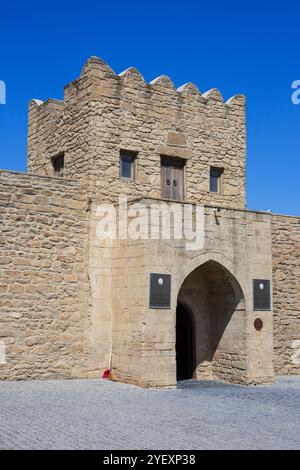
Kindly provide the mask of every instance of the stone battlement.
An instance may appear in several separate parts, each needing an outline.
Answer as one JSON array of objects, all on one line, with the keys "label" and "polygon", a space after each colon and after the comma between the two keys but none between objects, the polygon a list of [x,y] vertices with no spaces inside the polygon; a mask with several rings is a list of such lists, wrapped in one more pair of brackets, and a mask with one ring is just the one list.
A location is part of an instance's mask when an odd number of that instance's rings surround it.
[{"label": "stone battlement", "polygon": [[[146,82],[143,76],[135,67],[130,67],[117,75],[109,65],[98,57],[91,57],[85,64],[82,70],[80,77],[64,87],[66,100],[73,89],[79,89],[81,82],[94,78],[96,80],[109,80],[110,84],[101,90],[104,96],[109,96],[114,97],[116,91],[114,87],[118,88],[117,92],[120,95],[122,91],[120,87],[130,87],[138,89],[144,89],[143,91],[149,95],[158,95],[156,94],[170,95],[180,100],[179,104],[183,105],[195,100],[208,106],[215,107],[215,102],[222,103],[225,109],[231,110],[245,105],[245,96],[240,94],[235,95],[226,101],[224,99],[221,92],[215,88],[209,90],[202,94],[196,85],[190,82],[176,88],[172,80],[166,75],[162,75],[154,79],[149,83]],[[36,106],[43,106],[44,109],[54,109],[58,111],[63,109],[63,101],[54,99],[49,99],[45,102],[34,99],[31,103]]]},{"label": "stone battlement", "polygon": [[[139,71],[132,67],[117,75],[105,62],[93,56],[84,65],[80,77],[65,87],[63,101],[50,99],[43,103],[38,100],[31,101],[29,108],[28,147],[28,168],[30,172],[49,175],[53,174],[52,158],[64,153],[64,177],[83,180],[87,188],[100,200],[115,200],[121,192],[131,197],[161,197],[161,156],[169,156],[183,159],[185,163],[186,180],[185,199],[193,202],[210,203],[239,208],[245,208],[245,171],[246,149],[245,97],[241,95],[234,96],[225,102],[220,91],[213,89],[202,94],[194,84],[188,83],[176,89],[170,78],[163,75],[147,83]],[[120,150],[132,151],[137,155],[135,180],[130,184],[120,180],[119,175]],[[222,196],[209,192],[209,167],[221,167],[224,171]]]}]

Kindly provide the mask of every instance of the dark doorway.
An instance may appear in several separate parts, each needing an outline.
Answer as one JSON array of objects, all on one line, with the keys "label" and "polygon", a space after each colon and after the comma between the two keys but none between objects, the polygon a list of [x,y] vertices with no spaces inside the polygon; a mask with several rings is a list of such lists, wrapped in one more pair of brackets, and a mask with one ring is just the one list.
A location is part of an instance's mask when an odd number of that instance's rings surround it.
[{"label": "dark doorway", "polygon": [[193,377],[194,361],[194,340],[193,321],[191,315],[182,305],[178,304],[176,312],[176,352],[177,374],[177,379],[178,381],[190,379]]},{"label": "dark doorway", "polygon": [[239,383],[244,383],[247,377],[247,358],[245,324],[246,326],[244,296],[240,286],[234,277],[227,269],[217,262],[210,260],[196,268],[186,277],[179,290],[177,300],[178,309],[177,314],[177,366],[179,380],[183,378],[191,378],[192,374],[190,366],[193,366],[193,377],[198,380],[209,380],[220,379],[224,381]]}]

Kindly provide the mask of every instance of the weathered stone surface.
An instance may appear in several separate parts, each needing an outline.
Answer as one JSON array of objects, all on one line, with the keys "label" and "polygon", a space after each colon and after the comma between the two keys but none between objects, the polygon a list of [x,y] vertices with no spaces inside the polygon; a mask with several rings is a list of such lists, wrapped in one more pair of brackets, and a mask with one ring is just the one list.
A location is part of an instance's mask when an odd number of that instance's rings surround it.
[{"label": "weathered stone surface", "polygon": [[[6,343],[6,364],[0,365],[0,379],[46,378],[71,377],[74,366],[86,369],[86,356],[84,349],[88,302],[87,258],[88,233],[87,214],[82,208],[86,205],[86,196],[79,183],[54,179],[0,171],[0,206],[1,222],[0,259],[0,285],[4,287],[0,299],[0,336]],[[64,212],[55,212],[53,202],[58,196],[64,204]],[[2,201],[8,192],[11,196],[10,206],[3,206]],[[26,206],[20,207],[17,201],[26,202]],[[77,349],[73,348],[74,343],[82,345]],[[42,201],[43,209],[39,209]]]},{"label": "weathered stone surface", "polygon": [[[51,158],[61,152],[65,154],[64,176],[83,180],[98,200],[114,200],[121,192],[133,197],[160,197],[161,186],[160,175],[160,158],[162,154],[186,158],[186,200],[191,202],[214,203],[220,205],[241,208],[245,207],[245,174],[246,150],[245,97],[238,95],[225,103],[219,91],[213,90],[201,96],[194,84],[188,84],[176,90],[171,80],[162,75],[148,85],[136,69],[131,68],[117,76],[101,59],[91,58],[86,64],[79,79],[65,87],[64,101],[50,100],[39,105],[33,100],[30,105],[28,135],[28,172],[53,176]],[[131,184],[119,180],[119,149],[138,151],[136,178]],[[209,192],[209,166],[224,167],[223,196]]]},{"label": "weathered stone surface", "polygon": [[[5,345],[7,363],[0,366],[0,379],[97,377],[109,366],[111,349],[114,379],[146,386],[170,387],[176,385],[176,307],[178,302],[193,310],[195,324],[195,379],[218,379],[239,383],[269,383],[273,381],[273,332],[276,373],[299,373],[300,308],[299,287],[300,219],[245,210],[245,163],[246,147],[245,98],[239,94],[225,103],[220,92],[214,89],[202,95],[195,85],[189,83],[176,90],[168,76],[161,76],[148,84],[134,67],[117,76],[101,59],[92,57],[85,65],[79,78],[65,87],[64,101],[50,99],[44,103],[34,100],[30,103],[28,134],[28,175],[0,171],[0,206],[1,222],[0,245],[0,336]],[[161,156],[185,158],[185,204],[190,207],[195,203],[205,204],[204,247],[193,250],[186,250],[186,240],[136,239],[102,240],[97,237],[97,206],[103,202],[115,202],[120,194],[126,194],[132,202],[137,200],[149,207],[161,199]],[[150,272],[172,273],[172,303],[170,310],[151,310],[148,303]],[[253,311],[252,279],[273,279],[274,321],[272,312]],[[121,149],[137,152],[135,179],[129,182],[120,178],[119,158]],[[223,167],[222,195],[209,192],[209,166]],[[53,178],[52,158],[64,152],[64,178]],[[256,332],[253,322],[257,316],[263,318],[263,329]]]},{"label": "weathered stone surface", "polygon": [[[259,313],[253,311],[252,294],[252,279],[256,277],[264,279],[272,279],[271,226],[271,215],[241,210],[221,209],[217,224],[213,208],[205,207],[205,245],[200,251],[186,250],[184,240],[118,240],[111,249],[111,264],[109,285],[105,280],[105,269],[95,290],[100,288],[108,293],[107,302],[111,299],[110,309],[113,315],[113,363],[115,375],[119,380],[146,386],[176,386],[176,368],[175,335],[177,302],[184,302],[192,309],[197,323],[196,342],[199,346],[195,374],[198,379],[213,378],[238,383],[271,383],[274,377],[272,360],[273,346],[273,323],[272,312],[266,312],[263,331],[257,333],[252,323]],[[172,290],[171,310],[153,310],[148,308],[148,272],[172,273]],[[205,321],[211,322],[212,331],[216,330],[222,322],[221,316],[225,317],[230,311],[232,316],[213,357],[209,354],[205,362],[201,350],[204,335],[210,342],[209,331],[205,327]],[[234,302],[230,287],[222,274],[222,270],[231,274],[238,283],[242,296],[237,304],[233,303],[231,308],[229,302]],[[110,341],[104,338],[97,344],[104,357],[106,343],[106,364],[108,360]],[[214,299],[209,309],[201,304],[206,296]],[[94,259],[101,259],[101,250],[94,250]],[[110,338],[111,323],[107,323],[107,338]],[[207,262],[212,262],[210,271],[205,267]],[[199,277],[195,280],[189,276],[193,273]],[[144,204],[151,204],[152,200],[143,200]],[[99,309],[95,314],[101,320]]]},{"label": "weathered stone surface", "polygon": [[276,373],[280,375],[289,374],[300,374],[300,260],[300,218],[276,215],[272,217],[272,240],[273,262],[273,299],[274,321],[274,366]]}]

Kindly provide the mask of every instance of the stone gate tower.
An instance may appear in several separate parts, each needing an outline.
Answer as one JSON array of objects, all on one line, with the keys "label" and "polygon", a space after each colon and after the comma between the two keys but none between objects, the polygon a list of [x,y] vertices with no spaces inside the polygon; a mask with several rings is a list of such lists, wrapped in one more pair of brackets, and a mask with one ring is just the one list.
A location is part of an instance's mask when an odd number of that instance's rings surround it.
[{"label": "stone gate tower", "polygon": [[[167,76],[161,76],[148,84],[134,67],[118,75],[102,60],[92,57],[84,66],[80,77],[65,87],[64,100],[32,101],[29,108],[28,143],[28,175],[1,172],[4,224],[4,258],[3,283],[5,322],[9,328],[5,341],[7,362],[0,367],[0,378],[47,377],[98,377],[111,362],[115,379],[145,386],[174,386],[180,379],[217,379],[243,384],[273,382],[274,373],[300,373],[295,352],[299,340],[300,218],[247,210],[245,204],[246,125],[244,96],[238,95],[225,102],[220,92],[214,89],[202,94],[194,84],[189,83],[177,89]],[[149,214],[154,205],[173,212],[203,207],[203,245],[187,250],[187,239],[152,237],[118,237],[107,239],[99,237],[99,207],[112,203],[118,217],[123,206],[118,205],[120,195],[127,197],[126,210],[131,218],[141,210]]]}]

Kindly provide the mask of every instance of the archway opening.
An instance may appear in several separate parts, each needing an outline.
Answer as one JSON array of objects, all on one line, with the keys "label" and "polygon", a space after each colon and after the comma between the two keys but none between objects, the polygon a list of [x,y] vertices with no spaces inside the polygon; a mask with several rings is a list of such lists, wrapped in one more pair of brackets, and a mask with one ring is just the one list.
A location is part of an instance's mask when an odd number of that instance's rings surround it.
[{"label": "archway opening", "polygon": [[243,383],[246,378],[247,363],[246,358],[246,327],[244,298],[242,290],[235,278],[228,270],[215,261],[208,261],[197,268],[186,277],[179,291],[177,302],[176,323],[176,346],[177,380],[181,380],[190,378],[211,380],[218,379],[236,383]]}]

